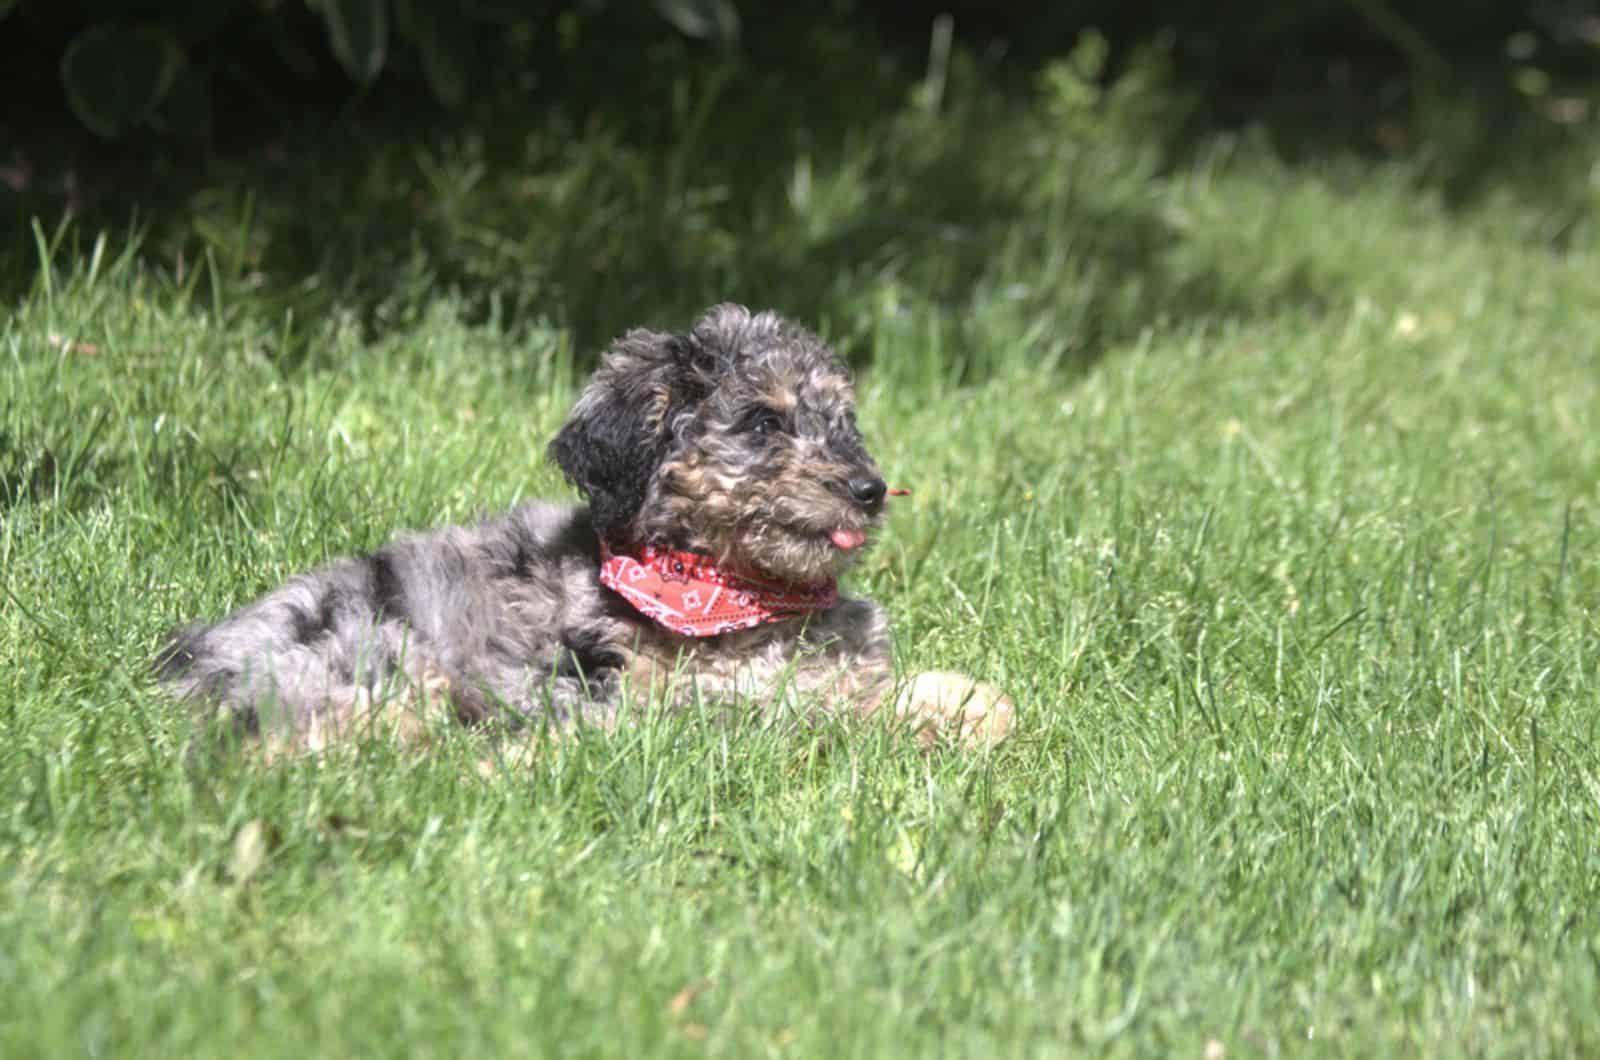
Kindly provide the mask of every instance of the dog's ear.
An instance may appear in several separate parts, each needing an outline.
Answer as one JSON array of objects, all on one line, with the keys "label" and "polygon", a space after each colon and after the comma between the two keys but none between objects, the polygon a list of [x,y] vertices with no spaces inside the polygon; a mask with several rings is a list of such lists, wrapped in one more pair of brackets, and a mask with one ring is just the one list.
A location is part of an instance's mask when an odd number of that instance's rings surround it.
[{"label": "dog's ear", "polygon": [[600,538],[617,540],[638,515],[653,476],[673,443],[675,422],[710,392],[712,367],[694,339],[636,329],[615,342],[549,447],[549,457],[588,499],[592,523]]}]

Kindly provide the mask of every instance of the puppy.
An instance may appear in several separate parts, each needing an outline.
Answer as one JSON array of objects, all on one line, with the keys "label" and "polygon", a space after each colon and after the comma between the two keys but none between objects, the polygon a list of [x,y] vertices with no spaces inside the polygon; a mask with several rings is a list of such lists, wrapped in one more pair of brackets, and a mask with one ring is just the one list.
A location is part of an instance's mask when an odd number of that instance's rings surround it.
[{"label": "puppy", "polygon": [[684,335],[634,330],[615,341],[554,440],[548,454],[588,502],[579,508],[532,502],[478,525],[402,537],[369,556],[341,561],[299,577],[214,624],[195,624],[178,632],[157,660],[160,677],[177,696],[221,710],[245,730],[293,750],[313,750],[375,730],[419,738],[437,711],[466,724],[610,725],[629,702],[707,700],[746,710],[785,704],[816,711],[888,712],[928,740],[942,733],[969,744],[998,742],[1010,731],[1014,705],[996,689],[954,673],[923,673],[896,688],[885,613],[875,602],[838,593],[837,578],[861,557],[884,518],[886,486],[857,429],[852,381],[845,365],[817,336],[777,315],[728,304],[712,308]]}]

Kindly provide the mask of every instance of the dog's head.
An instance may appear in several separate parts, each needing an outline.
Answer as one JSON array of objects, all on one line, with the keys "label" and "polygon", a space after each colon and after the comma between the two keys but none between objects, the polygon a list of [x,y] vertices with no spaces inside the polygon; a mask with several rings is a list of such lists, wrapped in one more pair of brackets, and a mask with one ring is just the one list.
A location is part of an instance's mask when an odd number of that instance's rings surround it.
[{"label": "dog's head", "polygon": [[882,519],[885,484],[855,425],[853,386],[846,366],[817,336],[771,312],[754,314],[739,305],[713,307],[684,336],[634,330],[614,343],[550,447],[550,456],[588,499],[596,533],[619,547],[649,541],[709,554],[730,567],[790,582],[808,582],[837,575],[859,555]]}]

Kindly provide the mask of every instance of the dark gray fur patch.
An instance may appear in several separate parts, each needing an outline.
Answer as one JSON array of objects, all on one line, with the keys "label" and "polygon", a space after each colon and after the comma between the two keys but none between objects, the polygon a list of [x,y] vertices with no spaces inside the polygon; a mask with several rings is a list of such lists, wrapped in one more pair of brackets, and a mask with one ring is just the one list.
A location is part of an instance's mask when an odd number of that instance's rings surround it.
[{"label": "dark gray fur patch", "polygon": [[393,619],[404,620],[406,616],[404,593],[393,557],[385,551],[380,551],[368,559],[372,586],[372,601],[376,612]]}]

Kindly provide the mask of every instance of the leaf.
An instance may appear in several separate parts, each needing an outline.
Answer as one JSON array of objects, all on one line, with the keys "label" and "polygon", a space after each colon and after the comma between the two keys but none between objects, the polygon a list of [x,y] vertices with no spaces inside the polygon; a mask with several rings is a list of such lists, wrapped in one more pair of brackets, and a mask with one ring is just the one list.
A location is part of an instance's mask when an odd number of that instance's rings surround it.
[{"label": "leaf", "polygon": [[192,64],[184,62],[165,98],[149,116],[149,124],[162,133],[185,137],[202,138],[210,129],[212,112],[209,86]]},{"label": "leaf", "polygon": [[240,886],[248,883],[261,869],[271,847],[276,845],[277,838],[272,827],[261,819],[257,818],[246,823],[236,835],[228,872],[233,881]]},{"label": "leaf", "polygon": [[726,43],[737,41],[740,30],[740,20],[737,9],[730,0],[655,0],[654,7],[658,14],[684,35],[696,39],[713,39]]},{"label": "leaf", "polygon": [[460,11],[442,10],[437,0],[396,0],[395,16],[397,28],[416,48],[421,59],[424,75],[436,99],[447,107],[457,107],[465,98],[475,54],[474,43],[470,28]]},{"label": "leaf", "polygon": [[678,991],[668,1002],[668,1012],[675,1017],[681,1017],[696,997],[705,990],[714,985],[711,980],[700,980],[688,984]]},{"label": "leaf", "polygon": [[52,347],[67,353],[78,353],[90,356],[97,356],[102,351],[98,345],[67,338],[55,332],[50,332],[47,336],[47,342]]},{"label": "leaf", "polygon": [[0,0],[0,19],[4,19],[8,15],[15,9],[20,0]]},{"label": "leaf", "polygon": [[101,137],[115,138],[145,120],[164,99],[186,61],[180,42],[169,30],[155,24],[97,23],[78,34],[66,49],[61,62],[61,75],[69,106],[86,127]]},{"label": "leaf", "polygon": [[382,71],[387,56],[388,34],[388,0],[319,0],[319,6],[328,30],[330,46],[336,58],[348,74],[361,85],[370,85]]}]

